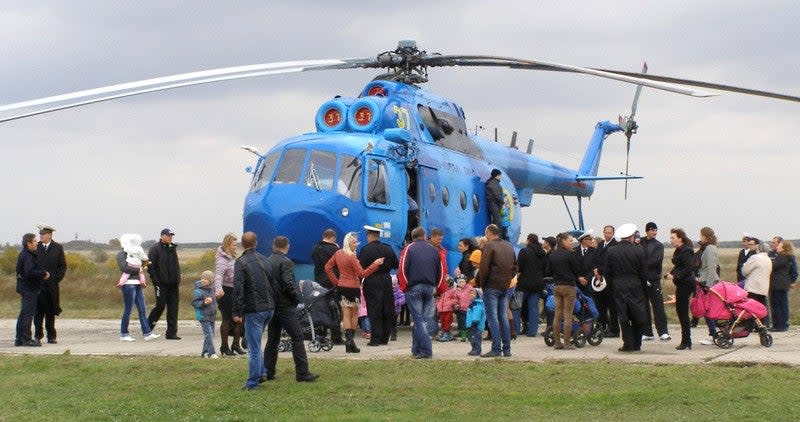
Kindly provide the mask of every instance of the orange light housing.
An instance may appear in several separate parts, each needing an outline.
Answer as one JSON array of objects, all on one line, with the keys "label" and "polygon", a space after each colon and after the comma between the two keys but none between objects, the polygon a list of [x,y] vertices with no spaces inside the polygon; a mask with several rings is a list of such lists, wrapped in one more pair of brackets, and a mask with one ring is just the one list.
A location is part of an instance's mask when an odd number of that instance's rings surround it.
[{"label": "orange light housing", "polygon": [[375,96],[380,95],[385,96],[385,91],[383,87],[381,86],[373,86],[368,92],[368,96]]},{"label": "orange light housing", "polygon": [[325,124],[329,127],[334,127],[340,123],[342,118],[341,114],[339,110],[335,108],[330,108],[325,112],[324,116],[324,120]]},{"label": "orange light housing", "polygon": [[361,126],[366,126],[372,119],[372,113],[369,107],[363,106],[356,110],[354,117],[357,124]]}]

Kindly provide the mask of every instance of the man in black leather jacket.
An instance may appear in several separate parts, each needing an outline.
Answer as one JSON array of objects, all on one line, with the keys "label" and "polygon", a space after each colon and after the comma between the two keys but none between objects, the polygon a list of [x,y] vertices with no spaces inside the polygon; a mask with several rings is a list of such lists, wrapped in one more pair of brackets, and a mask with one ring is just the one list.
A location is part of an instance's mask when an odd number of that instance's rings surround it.
[{"label": "man in black leather jacket", "polygon": [[290,248],[289,239],[284,236],[277,236],[273,241],[273,252],[267,259],[271,266],[270,276],[273,282],[276,306],[274,314],[268,325],[267,342],[264,351],[264,364],[266,371],[266,380],[271,380],[275,378],[281,329],[285,330],[291,339],[293,360],[294,360],[296,380],[300,382],[314,381],[319,376],[309,372],[308,361],[303,341],[303,334],[298,322],[297,306],[300,301],[300,296],[294,276],[294,263],[286,256]]}]

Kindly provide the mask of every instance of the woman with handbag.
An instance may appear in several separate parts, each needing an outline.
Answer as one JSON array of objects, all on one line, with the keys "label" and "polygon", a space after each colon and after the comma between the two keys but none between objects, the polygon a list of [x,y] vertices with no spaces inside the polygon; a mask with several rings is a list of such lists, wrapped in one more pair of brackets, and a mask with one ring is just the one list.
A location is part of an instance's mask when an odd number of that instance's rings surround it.
[{"label": "woman with handbag", "polygon": [[693,246],[692,242],[686,235],[685,231],[680,228],[672,228],[670,236],[670,243],[675,249],[672,259],[674,267],[665,277],[670,280],[672,280],[676,287],[676,312],[680,321],[681,329],[681,343],[675,348],[678,350],[691,350],[691,332],[689,312],[689,300],[695,285],[695,274],[693,264]]}]

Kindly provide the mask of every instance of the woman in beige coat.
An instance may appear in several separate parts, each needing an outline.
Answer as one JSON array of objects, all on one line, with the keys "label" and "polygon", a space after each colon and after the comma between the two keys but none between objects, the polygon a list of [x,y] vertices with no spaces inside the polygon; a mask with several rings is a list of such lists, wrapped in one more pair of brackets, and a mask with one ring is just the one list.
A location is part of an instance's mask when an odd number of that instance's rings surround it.
[{"label": "woman in beige coat", "polygon": [[748,293],[748,297],[755,299],[766,306],[767,304],[766,297],[769,291],[770,282],[770,278],[772,270],[772,262],[767,253],[768,248],[766,244],[761,243],[756,239],[749,239],[749,243],[755,242],[759,247],[757,253],[748,258],[743,267],[742,272],[745,277],[745,283],[744,288]]}]

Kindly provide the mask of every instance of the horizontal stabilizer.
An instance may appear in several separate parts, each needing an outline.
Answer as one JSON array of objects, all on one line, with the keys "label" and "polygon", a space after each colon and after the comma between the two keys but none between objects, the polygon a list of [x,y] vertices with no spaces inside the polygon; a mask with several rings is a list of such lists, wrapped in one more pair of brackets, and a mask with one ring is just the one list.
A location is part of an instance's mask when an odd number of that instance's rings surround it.
[{"label": "horizontal stabilizer", "polygon": [[642,176],[627,176],[623,175],[615,176],[590,176],[576,176],[576,181],[594,181],[617,180],[623,180],[638,179],[642,179]]}]

